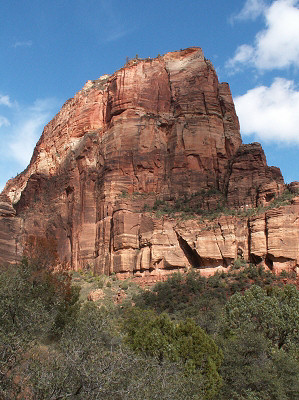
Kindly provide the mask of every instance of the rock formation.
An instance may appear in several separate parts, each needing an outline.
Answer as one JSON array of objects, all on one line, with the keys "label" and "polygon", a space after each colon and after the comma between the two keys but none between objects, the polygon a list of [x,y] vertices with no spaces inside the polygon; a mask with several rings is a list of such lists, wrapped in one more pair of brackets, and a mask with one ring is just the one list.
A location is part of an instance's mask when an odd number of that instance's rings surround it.
[{"label": "rock formation", "polygon": [[194,47],[184,50],[170,53],[155,59],[133,59],[124,67],[110,76],[106,75],[94,81],[88,81],[82,90],[64,104],[61,110],[45,128],[36,146],[30,163],[24,172],[8,182],[0,198],[0,262],[11,262],[20,258],[27,238],[31,235],[56,238],[60,260],[68,263],[74,268],[92,267],[99,273],[156,277],[177,269],[193,267],[204,269],[219,267],[226,268],[240,253],[244,258],[275,268],[296,267],[299,262],[299,200],[294,199],[293,204],[261,213],[252,217],[220,216],[213,220],[198,218],[186,221],[173,217],[160,217],[148,211],[159,200],[173,204],[178,199],[195,197],[198,193],[213,193],[203,200],[202,209],[214,210],[222,201],[229,208],[244,210],[260,206],[266,206],[284,191],[285,185],[279,169],[267,166],[265,155],[259,143],[242,144],[237,116],[228,84],[219,82],[211,62],[205,59],[200,48]]}]

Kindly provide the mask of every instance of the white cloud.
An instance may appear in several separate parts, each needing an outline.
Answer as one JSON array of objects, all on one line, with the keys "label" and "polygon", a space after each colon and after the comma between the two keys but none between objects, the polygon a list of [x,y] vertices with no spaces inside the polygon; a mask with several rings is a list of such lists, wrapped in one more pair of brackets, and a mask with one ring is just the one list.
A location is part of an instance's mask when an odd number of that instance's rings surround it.
[{"label": "white cloud", "polygon": [[27,40],[29,41],[18,41],[13,44],[14,49],[15,48],[20,47],[31,47],[33,43],[31,40]]},{"label": "white cloud", "polygon": [[238,70],[241,65],[250,65],[255,67],[260,70],[282,69],[291,66],[299,67],[299,10],[298,6],[299,0],[276,0],[269,6],[264,8],[264,13],[266,28],[256,34],[254,45],[244,44],[238,47],[233,58],[227,62],[227,67],[234,70]]},{"label": "white cloud", "polygon": [[241,131],[243,135],[255,135],[258,139],[299,145],[299,91],[295,86],[294,82],[283,78],[276,78],[270,87],[264,86],[259,86],[250,90],[245,94],[234,99],[237,113],[240,121]]},{"label": "white cloud", "polygon": [[42,133],[44,125],[48,123],[60,105],[56,99],[38,99],[32,105],[20,105],[15,101],[11,102],[11,107],[7,110],[7,115],[0,115],[0,125],[1,129],[0,142],[0,192],[8,179],[20,172],[27,166],[30,161],[35,145]]},{"label": "white cloud", "polygon": [[261,0],[247,0],[244,5],[240,12],[232,17],[232,22],[235,20],[245,20],[250,19],[254,20],[264,12],[266,7],[265,1]]},{"label": "white cloud", "polygon": [[3,126],[9,126],[10,124],[9,120],[5,117],[0,115],[0,128]]},{"label": "white cloud", "polygon": [[233,59],[228,60],[227,64],[226,62],[226,67],[230,69],[235,71],[235,72],[239,70],[241,64],[248,62],[254,55],[254,50],[251,45],[244,44],[240,46],[239,46],[235,55]]},{"label": "white cloud", "polygon": [[11,107],[12,105],[10,99],[8,95],[1,95],[0,93],[0,105],[5,105],[3,106]]},{"label": "white cloud", "polygon": [[16,120],[12,127],[9,137],[8,147],[11,155],[22,167],[26,167],[30,160],[34,147],[42,132],[44,126],[50,119],[53,109],[56,105],[56,102],[52,99],[45,99],[43,100],[38,100],[31,106],[27,108],[19,110]]}]

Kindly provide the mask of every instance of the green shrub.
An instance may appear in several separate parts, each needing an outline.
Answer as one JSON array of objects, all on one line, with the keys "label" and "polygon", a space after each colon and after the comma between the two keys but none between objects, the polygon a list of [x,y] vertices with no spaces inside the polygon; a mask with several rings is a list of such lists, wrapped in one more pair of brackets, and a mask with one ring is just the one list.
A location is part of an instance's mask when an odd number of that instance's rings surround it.
[{"label": "green shrub", "polygon": [[120,288],[124,290],[127,290],[129,287],[129,283],[126,281],[124,281],[120,284]]},{"label": "green shrub", "polygon": [[[47,267],[43,268],[24,259],[20,265],[15,265],[6,269],[0,269],[0,398],[7,399],[17,398],[16,394],[22,389],[22,375],[20,371],[24,362],[25,356],[29,354],[36,342],[58,341],[64,328],[71,320],[75,319],[79,308],[79,288],[71,285],[71,277],[66,271],[53,271]],[[14,374],[19,375],[19,379],[14,379]]]},{"label": "green shrub", "polygon": [[224,384],[219,394],[216,398],[220,400],[258,399],[263,400],[293,400],[299,398],[299,365],[294,358],[282,350],[274,349],[262,333],[244,327],[238,334],[230,337],[225,341],[221,336],[219,340],[224,353],[224,360],[220,369]]},{"label": "green shrub", "polygon": [[232,296],[227,303],[225,309],[225,325],[232,333],[236,333],[241,329],[253,329],[261,333],[275,345],[279,348],[287,348],[293,343],[299,343],[299,292],[295,286],[287,285],[282,288],[277,287],[272,287],[267,290],[255,285],[243,293],[237,293]]},{"label": "green shrub", "polygon": [[247,263],[244,259],[240,258],[236,258],[238,259],[234,260],[233,265],[233,269],[241,269],[239,268],[243,267],[247,265]]},{"label": "green shrub", "polygon": [[112,281],[116,281],[117,279],[115,272],[112,272],[110,276],[112,280]]},{"label": "green shrub", "polygon": [[119,196],[121,198],[128,198],[129,197],[129,193],[125,190],[123,190]]},{"label": "green shrub", "polygon": [[26,384],[33,396],[34,400],[62,399],[73,398],[84,400],[88,399],[93,400],[99,399],[112,400],[150,400],[154,399],[167,400],[197,400],[205,388],[203,380],[200,376],[196,379],[187,375],[180,364],[165,360],[160,362],[154,358],[138,355],[124,346],[121,337],[115,328],[111,314],[98,309],[95,304],[89,302],[83,305],[76,319],[66,327],[59,343],[54,347],[49,347],[45,355],[38,352],[31,357],[27,374]]},{"label": "green shrub", "polygon": [[218,392],[221,386],[221,378],[218,373],[219,368],[222,360],[222,355],[221,351],[210,336],[205,333],[193,320],[189,319],[177,322],[171,321],[170,317],[165,313],[156,316],[152,311],[146,311],[134,308],[128,311],[123,325],[126,333],[126,339],[131,348],[138,353],[153,357],[160,361],[167,360],[175,362],[182,362],[185,367],[186,373],[204,380],[204,388],[201,399],[212,399]]}]

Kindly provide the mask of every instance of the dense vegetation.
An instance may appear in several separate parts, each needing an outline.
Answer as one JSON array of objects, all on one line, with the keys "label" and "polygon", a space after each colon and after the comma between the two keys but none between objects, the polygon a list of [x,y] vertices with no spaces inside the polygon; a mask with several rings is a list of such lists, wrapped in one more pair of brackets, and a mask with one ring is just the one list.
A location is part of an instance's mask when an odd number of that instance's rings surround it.
[{"label": "dense vegetation", "polygon": [[233,271],[228,274],[216,275],[208,279],[192,272],[185,277],[179,275],[175,275],[165,283],[161,283],[155,286],[152,291],[144,292],[136,298],[136,304],[146,309],[153,309],[159,313],[167,311],[171,318],[180,319],[187,316],[191,317],[213,337],[216,343],[223,352],[223,361],[219,371],[224,383],[215,399],[251,399],[266,400],[299,399],[299,292],[295,286],[282,284],[287,280],[286,272],[280,276],[276,276],[255,266],[249,266],[242,269]]},{"label": "dense vegetation", "polygon": [[[91,273],[71,274],[62,270],[52,270],[42,257],[34,257],[30,260],[24,259],[20,265],[0,270],[0,398],[37,400],[48,399],[89,399],[184,400],[189,399],[226,400],[299,400],[299,293],[295,285],[285,284],[295,278],[285,273],[281,276],[276,276],[259,268],[236,262],[234,270],[227,274],[216,275],[207,279],[192,271],[185,275],[175,274],[164,283],[159,283],[150,290],[142,290],[129,281],[119,282],[113,277],[94,277]],[[105,296],[96,302],[88,301],[84,294],[87,285],[100,288]],[[112,294],[115,289],[124,291],[128,296],[119,304],[114,304]],[[74,280],[82,286],[81,295],[79,286],[72,285]]]}]

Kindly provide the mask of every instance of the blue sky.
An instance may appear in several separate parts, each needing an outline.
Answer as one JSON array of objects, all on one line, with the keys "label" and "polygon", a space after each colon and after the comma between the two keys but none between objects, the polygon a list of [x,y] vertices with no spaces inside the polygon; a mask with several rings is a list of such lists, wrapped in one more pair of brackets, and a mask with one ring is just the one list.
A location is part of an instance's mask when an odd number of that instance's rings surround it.
[{"label": "blue sky", "polygon": [[0,2],[0,191],[4,186],[6,181],[27,167],[34,146],[42,132],[43,126],[57,113],[64,102],[82,88],[86,81],[113,72],[124,65],[127,57],[133,58],[137,54],[141,57],[151,57],[191,46],[200,46],[216,68],[220,81],[229,82],[235,102],[241,125],[241,131],[244,142],[261,141],[269,164],[280,167],[287,183],[299,179],[299,0],[158,0],[12,0]]}]

